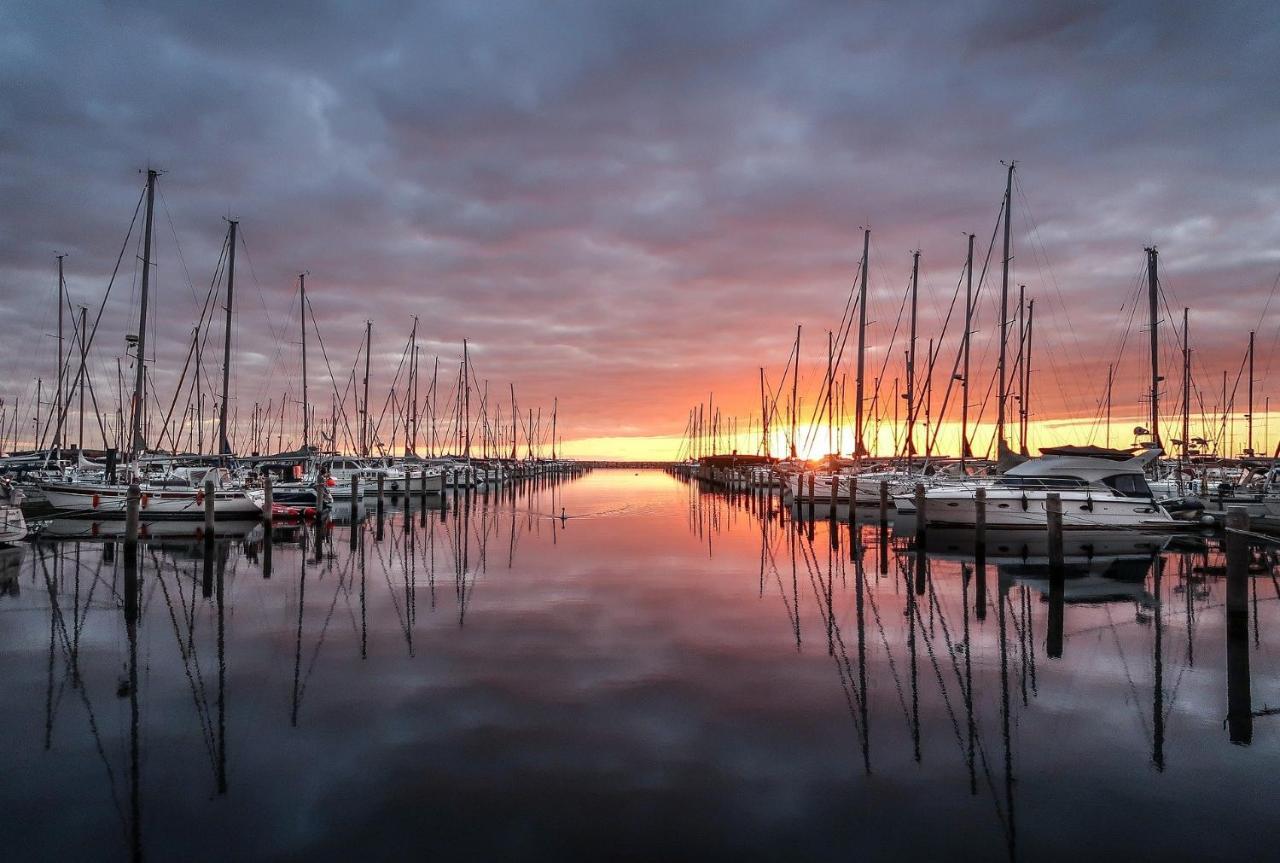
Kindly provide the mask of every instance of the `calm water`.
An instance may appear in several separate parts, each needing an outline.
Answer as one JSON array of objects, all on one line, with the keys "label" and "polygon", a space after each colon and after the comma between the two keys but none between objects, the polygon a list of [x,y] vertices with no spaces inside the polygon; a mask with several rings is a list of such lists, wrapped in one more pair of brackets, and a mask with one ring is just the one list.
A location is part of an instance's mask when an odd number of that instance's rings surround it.
[{"label": "calm water", "polygon": [[875,525],[805,525],[656,472],[598,471],[581,479],[439,509],[390,509],[384,523],[277,530],[266,544],[260,527],[205,554],[203,542],[155,535],[143,550],[136,626],[130,620],[122,553],[100,538],[50,540],[0,552],[0,681],[0,796],[7,859],[610,859],[1081,859],[1266,859],[1274,854],[1273,796],[1280,759],[1280,655],[1277,582],[1260,551],[1246,614],[1227,619],[1221,554],[1213,543],[1158,553],[1159,540],[1073,539],[1063,591],[1051,589],[1042,553],[1021,537],[995,538],[985,566],[976,566],[962,535],[935,535],[925,556],[902,536],[881,544]]}]

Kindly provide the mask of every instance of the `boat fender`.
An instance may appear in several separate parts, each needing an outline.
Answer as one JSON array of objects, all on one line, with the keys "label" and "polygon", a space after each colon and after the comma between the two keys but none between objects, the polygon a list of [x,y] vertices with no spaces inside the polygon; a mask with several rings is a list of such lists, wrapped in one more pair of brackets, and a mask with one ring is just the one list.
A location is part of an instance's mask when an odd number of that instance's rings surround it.
[{"label": "boat fender", "polygon": [[1083,508],[1084,509],[1089,512],[1093,512],[1094,508],[1094,504],[1092,499],[1091,494],[1087,494],[1086,503]]},{"label": "boat fender", "polygon": [[146,509],[148,507],[149,499],[149,494],[141,494],[140,504],[142,509]]},{"label": "boat fender", "polygon": [[92,497],[92,508],[97,509],[100,505],[100,496],[98,493],[94,493]]},{"label": "boat fender", "polygon": [[1023,512],[1027,511],[1029,507],[1027,496],[1024,491],[1021,497],[1021,501]]},{"label": "boat fender", "polygon": [[195,498],[197,505],[203,505],[204,501],[204,491],[197,491]]}]

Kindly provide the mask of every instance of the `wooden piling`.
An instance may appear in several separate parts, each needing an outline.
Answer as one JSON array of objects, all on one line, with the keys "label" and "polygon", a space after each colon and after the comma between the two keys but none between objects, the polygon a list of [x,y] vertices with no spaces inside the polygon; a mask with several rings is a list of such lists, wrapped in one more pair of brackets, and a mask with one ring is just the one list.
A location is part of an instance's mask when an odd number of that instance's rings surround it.
[{"label": "wooden piling", "polygon": [[1060,493],[1051,492],[1046,495],[1045,509],[1047,525],[1048,553],[1051,573],[1062,571],[1064,554],[1063,549],[1063,509]]},{"label": "wooden piling", "polygon": [[212,542],[215,535],[215,506],[216,502],[214,480],[207,478],[204,482],[204,529],[206,542]]},{"label": "wooden piling", "polygon": [[916,532],[917,542],[923,544],[926,536],[927,518],[927,499],[925,485],[922,483],[916,483],[914,493],[916,512]]},{"label": "wooden piling", "polygon": [[354,473],[351,477],[351,519],[353,526],[359,521],[359,509],[362,501],[359,475]]},{"label": "wooden piling", "polygon": [[324,499],[325,482],[323,473],[318,470],[317,471],[314,487],[314,492],[316,500],[315,509],[317,525],[325,510]]},{"label": "wooden piling", "polygon": [[129,486],[126,499],[126,525],[124,547],[125,559],[126,563],[136,565],[137,559],[137,547],[139,531],[141,491],[139,485],[135,482]]},{"label": "wooden piling", "polygon": [[265,524],[271,525],[273,518],[273,490],[272,477],[268,471],[264,478],[263,484],[264,492],[264,500],[262,512],[262,519]]},{"label": "wooden piling", "polygon": [[380,516],[384,510],[385,502],[385,472],[379,471],[377,475],[377,508]]},{"label": "wooden piling", "polygon": [[837,516],[839,481],[839,474],[834,472],[831,474],[830,505],[829,520],[834,522]]},{"label": "wooden piling", "polygon": [[1227,719],[1229,739],[1236,744],[1249,744],[1252,740],[1253,716],[1251,698],[1248,591],[1249,539],[1242,532],[1249,529],[1249,517],[1244,506],[1229,506],[1225,517],[1226,529],[1225,540],[1227,563],[1226,618],[1227,644],[1227,688],[1228,692]]},{"label": "wooden piling", "polygon": [[882,479],[879,484],[879,520],[882,532],[887,529],[889,517],[888,516],[888,503],[889,499],[888,482]]},{"label": "wooden piling", "polygon": [[1063,538],[1063,508],[1060,493],[1049,492],[1045,504],[1049,566],[1049,604],[1046,628],[1046,654],[1051,658],[1061,658],[1063,649],[1065,585]]},{"label": "wooden piling", "polygon": [[980,560],[985,561],[986,534],[987,496],[986,488],[981,486],[976,489],[974,494],[975,514],[975,557]]}]

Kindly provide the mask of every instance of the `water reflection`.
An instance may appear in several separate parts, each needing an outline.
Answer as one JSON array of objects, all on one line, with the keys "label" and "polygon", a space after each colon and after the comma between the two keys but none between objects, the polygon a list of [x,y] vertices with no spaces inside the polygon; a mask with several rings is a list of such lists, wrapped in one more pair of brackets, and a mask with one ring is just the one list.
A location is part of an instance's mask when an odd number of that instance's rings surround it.
[{"label": "water reflection", "polygon": [[[802,607],[812,604],[849,713],[863,771],[901,770],[904,753],[919,766],[930,750],[943,759],[950,738],[970,796],[988,799],[1008,857],[1019,858],[1021,787],[1053,782],[1051,775],[1025,780],[1024,760],[1038,763],[1061,742],[1052,736],[1064,699],[1081,698],[1074,712],[1106,736],[1110,720],[1128,712],[1146,740],[1147,765],[1158,774],[1166,772],[1169,758],[1198,755],[1207,727],[1190,736],[1179,719],[1214,710],[1203,685],[1188,693],[1190,680],[1225,679],[1226,702],[1213,698],[1229,743],[1251,745],[1255,717],[1277,713],[1272,708],[1253,709],[1250,660],[1265,643],[1263,603],[1280,599],[1274,545],[1247,549],[1250,578],[1227,582],[1223,541],[1202,536],[1178,537],[1111,532],[1068,532],[1061,563],[1052,563],[1047,536],[1027,531],[988,531],[982,545],[972,530],[931,529],[922,537],[911,518],[880,526],[878,512],[820,505],[787,507],[764,492],[714,492],[694,481],[688,485],[690,526],[709,550],[751,521],[759,535],[759,594],[779,600],[797,651],[804,649]],[[1225,618],[1225,671],[1196,666],[1196,654]],[[1097,757],[1092,748],[1074,749],[1066,749],[1086,763]],[[871,721],[874,716],[879,752],[890,751],[873,759]],[[1268,738],[1269,765],[1276,766],[1274,738]],[[1184,731],[1170,745],[1169,728],[1181,724]],[[1048,826],[1040,818],[1033,826],[1042,835]],[[988,593],[991,568],[996,591]]]},{"label": "water reflection", "polygon": [[109,526],[0,550],[0,637],[11,703],[0,719],[0,804],[12,814],[14,858],[227,859],[394,857],[413,846],[458,859],[602,857],[623,846],[636,855],[813,859],[862,854],[916,858],[1054,858],[1065,848],[1105,847],[1107,856],[1263,856],[1268,792],[1280,755],[1274,723],[1275,552],[1249,548],[1251,577],[1228,584],[1218,539],[1070,535],[1059,570],[1035,536],[990,534],[981,549],[968,536],[932,530],[922,544],[908,522],[881,530],[876,512],[798,517],[766,498],[712,492],[659,474],[601,471],[577,481],[531,483],[482,494],[374,502],[321,523],[254,525],[211,543],[193,533],[154,531],[131,562]]}]

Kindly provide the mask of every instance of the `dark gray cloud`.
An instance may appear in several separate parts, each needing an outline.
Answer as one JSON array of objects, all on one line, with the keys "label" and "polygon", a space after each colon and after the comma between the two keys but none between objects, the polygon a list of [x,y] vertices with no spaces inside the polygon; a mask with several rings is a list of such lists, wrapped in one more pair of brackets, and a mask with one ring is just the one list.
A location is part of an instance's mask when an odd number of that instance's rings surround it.
[{"label": "dark gray cloud", "polygon": [[[913,246],[922,248],[928,329],[935,331],[962,264],[964,231],[975,231],[984,250],[998,211],[1005,157],[1022,160],[1015,273],[1040,300],[1045,413],[1089,411],[1097,397],[1097,366],[1114,357],[1145,244],[1161,245],[1171,305],[1191,304],[1204,372],[1238,364],[1244,333],[1258,326],[1269,358],[1277,328],[1259,318],[1280,262],[1280,192],[1272,157],[1280,126],[1276,41],[1280,16],[1270,4],[730,3],[330,3],[269,4],[127,3],[63,6],[19,2],[7,8],[0,47],[0,311],[6,321],[0,394],[29,401],[36,377],[53,378],[53,253],[65,250],[75,301],[99,302],[149,164],[163,168],[156,325],[157,381],[173,386],[229,214],[241,219],[249,255],[239,268],[236,402],[244,419],[254,402],[276,398],[297,365],[295,345],[273,346],[272,333],[296,328],[296,273],[305,269],[328,354],[344,378],[367,318],[375,319],[382,388],[389,383],[412,316],[451,370],[464,336],[474,344],[479,375],[501,386],[514,379],[526,403],[561,397],[569,436],[678,433],[688,404],[714,388],[745,414],[759,365],[781,366],[796,321],[817,335],[837,318],[860,252],[860,225],[874,226],[875,343],[887,346]],[[135,288],[131,246],[94,350],[95,383],[109,391]],[[1142,359],[1131,351],[1124,397],[1137,404]]]}]

